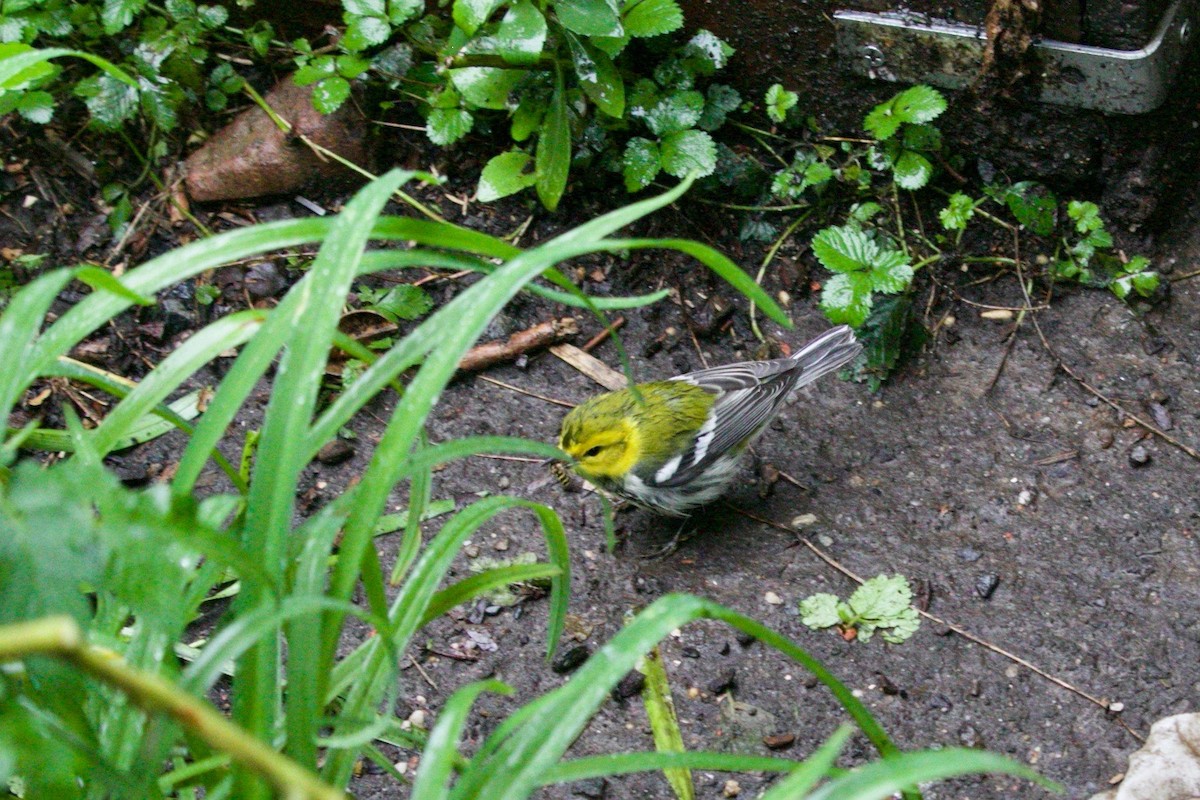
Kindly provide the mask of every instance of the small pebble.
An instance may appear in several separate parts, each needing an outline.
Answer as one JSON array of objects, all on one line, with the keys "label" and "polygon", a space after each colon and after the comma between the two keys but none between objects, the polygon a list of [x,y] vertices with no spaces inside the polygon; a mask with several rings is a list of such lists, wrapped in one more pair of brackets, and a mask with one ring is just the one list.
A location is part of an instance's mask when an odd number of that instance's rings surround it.
[{"label": "small pebble", "polygon": [[585,645],[577,645],[559,653],[552,661],[551,668],[555,673],[564,674],[572,672],[584,663],[590,655],[590,649]]},{"label": "small pebble", "polygon": [[574,787],[572,794],[576,796],[590,798],[590,800],[600,800],[606,796],[608,784],[607,780],[603,778],[594,778],[577,782]]},{"label": "small pebble", "polygon": [[413,728],[425,729],[427,725],[427,713],[421,709],[417,709],[412,712],[407,719],[407,720]]},{"label": "small pebble", "polygon": [[756,637],[752,634],[740,631],[736,635],[736,639],[739,645],[743,647],[748,647],[756,641]]},{"label": "small pebble", "polygon": [[1149,402],[1148,407],[1155,424],[1164,431],[1171,430],[1173,426],[1173,421],[1167,409],[1162,403],[1156,402]]},{"label": "small pebble", "polygon": [[771,750],[783,750],[791,747],[795,741],[795,735],[791,733],[781,733],[763,737],[763,742],[766,747]]},{"label": "small pebble", "polygon": [[797,529],[813,525],[818,522],[818,518],[816,514],[810,513],[806,513],[794,517],[791,522],[791,527]]},{"label": "small pebble", "polygon": [[1130,450],[1128,458],[1131,465],[1136,468],[1148,465],[1152,459],[1150,454],[1144,445],[1139,444],[1135,446]]},{"label": "small pebble", "polygon": [[706,685],[706,690],[713,695],[718,695],[726,693],[736,686],[736,669],[730,668],[723,671]]},{"label": "small pebble", "polygon": [[965,725],[959,729],[959,738],[962,745],[969,748],[984,748],[983,738],[973,726]]},{"label": "small pebble", "polygon": [[990,598],[995,591],[1000,581],[997,575],[988,573],[980,575],[976,578],[974,587],[978,596],[985,600]]},{"label": "small pebble", "polygon": [[765,602],[770,605],[782,605],[784,601],[778,594],[772,591],[765,592],[764,598]]},{"label": "small pebble", "polygon": [[501,476],[497,482],[497,487],[501,490],[507,490],[511,485],[510,479],[506,476]]},{"label": "small pebble", "polygon": [[977,551],[971,548],[964,548],[959,550],[957,554],[960,559],[965,562],[970,563],[977,561],[981,558],[981,554]]},{"label": "small pebble", "polygon": [[736,797],[740,794],[741,790],[739,783],[736,780],[730,779],[725,782],[723,790],[723,795],[728,798]]},{"label": "small pebble", "polygon": [[935,693],[930,698],[928,704],[930,708],[947,712],[953,708],[951,701],[946,697],[944,695]]},{"label": "small pebble", "polygon": [[620,700],[640,694],[645,684],[645,675],[635,670],[628,672],[613,688],[612,693],[614,699]]},{"label": "small pebble", "polygon": [[493,543],[493,549],[501,552],[509,550],[509,543],[508,539],[500,539]]},{"label": "small pebble", "polygon": [[701,654],[697,648],[693,646],[684,646],[681,650],[681,655],[687,658],[696,659],[700,658]]},{"label": "small pebble", "polygon": [[355,453],[355,447],[345,439],[335,438],[321,447],[316,456],[316,460],[323,464],[330,465],[340,464],[352,458]]},{"label": "small pebble", "polygon": [[1125,710],[1125,704],[1121,702],[1113,702],[1108,705],[1107,710],[1113,713],[1119,713]]}]

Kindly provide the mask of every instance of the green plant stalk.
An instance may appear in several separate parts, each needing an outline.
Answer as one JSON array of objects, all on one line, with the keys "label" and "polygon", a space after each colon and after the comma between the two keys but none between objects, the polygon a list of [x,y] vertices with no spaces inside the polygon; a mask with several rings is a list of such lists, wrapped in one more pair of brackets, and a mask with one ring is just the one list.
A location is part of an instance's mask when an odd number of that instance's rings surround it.
[{"label": "green plant stalk", "polygon": [[[656,645],[642,660],[639,669],[646,677],[642,692],[642,699],[651,727],[656,751],[662,753],[681,753],[685,751],[683,740],[672,698],[669,681],[659,649]],[[694,800],[695,790],[691,770],[686,767],[667,767],[662,771],[678,800]]]},{"label": "green plant stalk", "polygon": [[[755,279],[756,284],[761,285],[766,270],[780,248],[802,223],[807,220],[816,209],[811,207],[807,211],[792,222],[776,240],[766,254]],[[751,300],[749,314],[752,331],[760,342],[765,342],[765,338],[758,325],[757,318],[757,307],[753,299]]]},{"label": "green plant stalk", "polygon": [[0,661],[9,661],[35,655],[53,656],[66,661],[82,671],[120,690],[145,711],[166,714],[214,748],[228,754],[230,758],[265,779],[284,797],[320,800],[345,800],[346,795],[238,727],[205,702],[183,691],[175,685],[153,674],[132,668],[113,652],[87,643],[77,621],[67,616],[55,616],[0,627]]}]

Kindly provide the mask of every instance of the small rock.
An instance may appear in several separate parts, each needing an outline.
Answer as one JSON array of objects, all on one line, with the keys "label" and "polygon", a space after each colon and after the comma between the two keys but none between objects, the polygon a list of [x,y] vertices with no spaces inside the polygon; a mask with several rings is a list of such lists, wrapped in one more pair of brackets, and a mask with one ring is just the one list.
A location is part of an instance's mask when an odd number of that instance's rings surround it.
[{"label": "small rock", "polygon": [[503,552],[509,550],[509,543],[508,539],[504,538],[505,539],[500,539],[493,543],[493,549],[497,551]]},{"label": "small rock", "polygon": [[756,641],[756,637],[752,634],[740,631],[736,635],[736,639],[739,645],[743,647],[748,647]]},{"label": "small rock", "polygon": [[791,527],[797,529],[813,525],[818,522],[818,518],[816,514],[810,513],[806,513],[794,517],[791,522]]},{"label": "small rock", "polygon": [[427,712],[421,709],[417,709],[412,712],[407,719],[409,723],[413,728],[424,729],[427,727]]},{"label": "small rock", "polygon": [[985,600],[990,598],[998,586],[1000,580],[997,575],[988,573],[980,575],[976,578],[974,587],[978,596]]},{"label": "small rock", "polygon": [[723,793],[724,797],[730,798],[738,796],[741,792],[741,788],[739,784],[736,780],[730,779],[725,782],[723,789]]},{"label": "small rock", "polygon": [[701,654],[697,648],[693,646],[684,646],[681,650],[681,655],[687,658],[696,659],[700,658]]},{"label": "small rock", "polygon": [[959,550],[957,554],[960,559],[965,562],[970,563],[977,561],[981,558],[981,554],[977,551],[969,547]]},{"label": "small rock", "polygon": [[1135,446],[1130,450],[1128,458],[1131,465],[1136,468],[1143,467],[1149,464],[1152,459],[1150,454],[1144,445],[1139,444]]},{"label": "small rock", "polygon": [[572,672],[584,663],[590,655],[590,649],[585,645],[577,645],[559,653],[552,661],[551,668],[555,673],[564,674]]},{"label": "small rock", "polygon": [[1107,710],[1115,714],[1124,711],[1125,707],[1125,704],[1121,702],[1112,702],[1107,706]]},{"label": "small rock", "polygon": [[464,549],[465,555],[469,558],[476,558],[480,555],[480,550],[478,546],[473,544],[471,545],[467,545]]},{"label": "small rock", "polygon": [[617,700],[622,700],[640,694],[645,684],[645,676],[636,670],[632,670],[623,677],[612,689],[612,696]]},{"label": "small rock", "polygon": [[887,676],[881,673],[877,673],[880,689],[885,695],[892,696],[903,696],[903,691]]},{"label": "small rock", "polygon": [[602,778],[594,778],[580,781],[576,784],[573,790],[573,795],[599,800],[606,797],[608,783],[606,779]]},{"label": "small rock", "polygon": [[1173,421],[1166,407],[1161,402],[1150,402],[1147,405],[1155,424],[1164,431],[1171,430],[1173,426]]},{"label": "small rock", "polygon": [[984,743],[983,738],[973,726],[965,725],[960,728],[958,733],[961,744],[965,747],[972,748],[984,748]]},{"label": "small rock", "polygon": [[764,598],[765,602],[770,605],[782,605],[784,601],[778,594],[773,591],[769,591],[765,593]]},{"label": "small rock", "polygon": [[724,656],[729,654],[731,650],[730,645],[728,641],[724,641],[721,646],[719,650],[719,654]]},{"label": "small rock", "polygon": [[274,297],[286,287],[286,279],[274,263],[269,262],[259,262],[251,266],[246,272],[243,279],[243,285],[250,296],[259,299]]},{"label": "small rock", "polygon": [[706,690],[712,695],[718,695],[726,693],[736,686],[736,669],[730,668],[723,671],[706,685]]},{"label": "small rock", "polygon": [[353,457],[355,453],[354,445],[345,439],[335,438],[321,447],[316,456],[316,460],[323,464],[332,466],[343,463]]},{"label": "small rock", "polygon": [[952,703],[948,698],[941,694],[935,693],[930,697],[928,705],[931,709],[940,710],[944,712],[950,711],[953,707]]},{"label": "small rock", "polygon": [[763,743],[769,750],[782,750],[790,748],[795,742],[795,735],[791,733],[781,733],[763,737]]},{"label": "small rock", "polygon": [[507,490],[511,485],[510,479],[506,476],[501,476],[497,482],[497,487],[501,490]]}]

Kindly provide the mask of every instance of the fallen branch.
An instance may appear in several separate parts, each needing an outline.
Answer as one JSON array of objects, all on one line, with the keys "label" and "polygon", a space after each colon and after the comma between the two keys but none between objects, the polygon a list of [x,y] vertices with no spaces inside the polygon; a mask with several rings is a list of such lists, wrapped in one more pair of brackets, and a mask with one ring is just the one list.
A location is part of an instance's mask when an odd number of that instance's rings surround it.
[{"label": "fallen branch", "polygon": [[530,328],[512,335],[507,341],[496,341],[477,345],[467,352],[458,365],[460,371],[479,371],[502,362],[515,360],[520,355],[551,345],[577,333],[578,329],[575,319],[568,317],[541,323]]},{"label": "fallen branch", "polygon": [[560,344],[550,348],[551,353],[598,384],[612,391],[620,390],[629,386],[625,375],[609,366],[581,349],[568,344]]}]

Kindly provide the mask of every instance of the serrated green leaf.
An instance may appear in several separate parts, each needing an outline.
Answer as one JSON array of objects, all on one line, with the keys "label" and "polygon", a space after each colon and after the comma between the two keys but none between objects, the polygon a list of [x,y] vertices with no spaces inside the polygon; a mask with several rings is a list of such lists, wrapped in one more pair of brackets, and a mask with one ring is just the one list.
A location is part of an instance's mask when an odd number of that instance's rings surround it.
[{"label": "serrated green leaf", "polygon": [[942,136],[940,130],[933,125],[925,124],[909,124],[904,127],[903,138],[903,146],[907,149],[925,152],[936,152],[940,150],[942,145]]},{"label": "serrated green leaf", "polygon": [[105,0],[100,13],[100,18],[106,34],[112,35],[119,32],[130,25],[135,17],[145,8],[147,0]]},{"label": "serrated green leaf", "polygon": [[975,213],[976,205],[972,198],[960,192],[956,192],[949,197],[947,206],[939,211],[939,219],[946,230],[963,230]]},{"label": "serrated green leaf", "polygon": [[536,177],[529,168],[533,161],[528,153],[518,150],[499,154],[488,161],[481,173],[477,191],[477,199],[484,203],[514,194],[534,184]]},{"label": "serrated green leaf", "polygon": [[388,17],[393,26],[398,26],[412,19],[425,10],[425,0],[388,0]]},{"label": "serrated green leaf", "polygon": [[94,124],[102,130],[116,130],[126,121],[132,118],[137,108],[139,93],[135,87],[130,86],[107,74],[101,74],[79,81],[74,90],[77,95],[84,97]]},{"label": "serrated green leaf", "polygon": [[918,124],[927,123],[939,116],[947,109],[946,99],[937,90],[925,85],[916,85],[900,93],[893,101],[894,113],[905,123]]},{"label": "serrated green leaf", "polygon": [[823,185],[829,181],[833,176],[833,170],[829,165],[822,161],[814,161],[807,165],[804,171],[804,179],[807,184],[814,187]]},{"label": "serrated green leaf", "polygon": [[820,302],[820,306],[827,319],[838,324],[846,324],[856,328],[862,325],[870,313],[873,300],[869,275],[861,272],[837,273],[824,283]]},{"label": "serrated green leaf", "polygon": [[313,88],[312,97],[313,106],[322,113],[329,114],[335,111],[349,98],[351,90],[350,83],[345,79],[337,75],[320,80]]},{"label": "serrated green leaf", "polygon": [[503,0],[455,0],[453,5],[452,16],[456,25],[469,36],[473,35],[477,30],[503,2]]},{"label": "serrated green leaf", "polygon": [[560,76],[548,109],[540,128],[535,156],[535,184],[539,198],[545,207],[552,211],[556,208],[566,186],[570,163],[571,143],[567,103]]},{"label": "serrated green leaf", "polygon": [[36,90],[25,92],[17,103],[17,109],[21,116],[33,123],[40,124],[46,124],[52,119],[54,108],[54,97],[45,91]]},{"label": "serrated green leaf", "polygon": [[510,95],[515,87],[527,74],[525,70],[485,67],[469,67],[449,70],[450,79],[463,98],[473,107],[502,110],[507,108]]},{"label": "serrated green leaf", "polygon": [[662,169],[673,176],[682,178],[693,171],[702,177],[713,173],[716,166],[716,147],[709,133],[697,130],[684,130],[666,135],[662,138],[660,148]]},{"label": "serrated green leaf", "polygon": [[349,14],[364,16],[369,16],[376,15],[381,16],[385,14],[385,4],[384,0],[342,0],[342,6],[345,12]]},{"label": "serrated green leaf", "polygon": [[728,113],[737,109],[741,103],[741,96],[736,90],[729,86],[715,83],[708,86],[704,110],[696,125],[703,130],[712,131],[718,129],[725,123]]},{"label": "serrated green leaf", "polygon": [[876,291],[892,294],[905,290],[911,284],[913,276],[913,270],[909,263],[909,257],[898,251],[882,251],[874,261],[869,274],[872,288]]},{"label": "serrated green leaf", "polygon": [[341,43],[348,51],[355,53],[386,41],[391,34],[391,26],[386,18],[374,16],[355,16],[349,20]]},{"label": "serrated green leaf", "polygon": [[624,35],[625,30],[615,7],[606,0],[555,0],[554,9],[559,21],[565,29],[580,35],[591,36],[618,37]]},{"label": "serrated green leaf", "polygon": [[690,90],[670,94],[660,99],[646,111],[644,118],[646,125],[656,136],[660,136],[689,129],[699,121],[704,109],[704,96],[698,91]]},{"label": "serrated green leaf", "polygon": [[683,26],[683,14],[676,0],[642,0],[626,10],[622,17],[626,33],[634,37],[650,37],[669,33]]},{"label": "serrated green leaf", "polygon": [[769,118],[776,123],[781,123],[785,120],[788,110],[796,106],[799,98],[798,94],[787,90],[780,84],[776,83],[769,87],[765,96],[766,110]]},{"label": "serrated green leaf", "polygon": [[634,192],[644,188],[650,184],[660,171],[662,159],[657,143],[641,137],[633,137],[627,142],[622,160],[625,185],[628,192]]},{"label": "serrated green leaf", "polygon": [[812,239],[812,249],[814,254],[825,268],[836,273],[846,273],[869,269],[879,254],[879,247],[867,234],[858,228],[848,226],[833,226],[820,230]]},{"label": "serrated green leaf", "polygon": [[414,320],[428,313],[433,308],[433,300],[424,290],[417,286],[409,284],[398,284],[385,293],[371,308],[396,319],[407,320]]},{"label": "serrated green leaf", "polygon": [[1128,275],[1131,281],[1133,289],[1140,295],[1144,297],[1149,297],[1157,290],[1160,284],[1160,277],[1158,273],[1154,271],[1142,271]]},{"label": "serrated green leaf", "polygon": [[445,109],[435,108],[430,112],[426,127],[428,138],[436,144],[445,146],[456,142],[472,129],[474,120],[473,116],[466,109],[454,108]]},{"label": "serrated green leaf", "polygon": [[904,150],[896,161],[893,169],[897,185],[907,190],[916,190],[924,187],[929,181],[932,176],[933,170],[932,164],[923,155],[911,150]]},{"label": "serrated green leaf", "polygon": [[1045,187],[1033,181],[1025,181],[1012,185],[1004,194],[1004,201],[1019,222],[1038,235],[1047,236],[1052,234],[1056,225],[1057,197]]},{"label": "serrated green leaf", "polygon": [[827,593],[816,593],[800,601],[799,610],[802,624],[814,629],[822,629],[834,626],[840,623],[840,618],[837,610],[839,599],[835,595]]},{"label": "serrated green leaf", "polygon": [[875,621],[886,621],[899,614],[910,606],[912,599],[912,593],[905,578],[900,575],[889,576],[880,575],[866,581],[850,596],[848,603],[856,615],[864,619]]},{"label": "serrated green leaf", "polygon": [[710,75],[716,71],[723,68],[735,51],[730,45],[708,30],[701,29],[690,39],[683,49],[683,56],[689,67],[695,74]]}]

